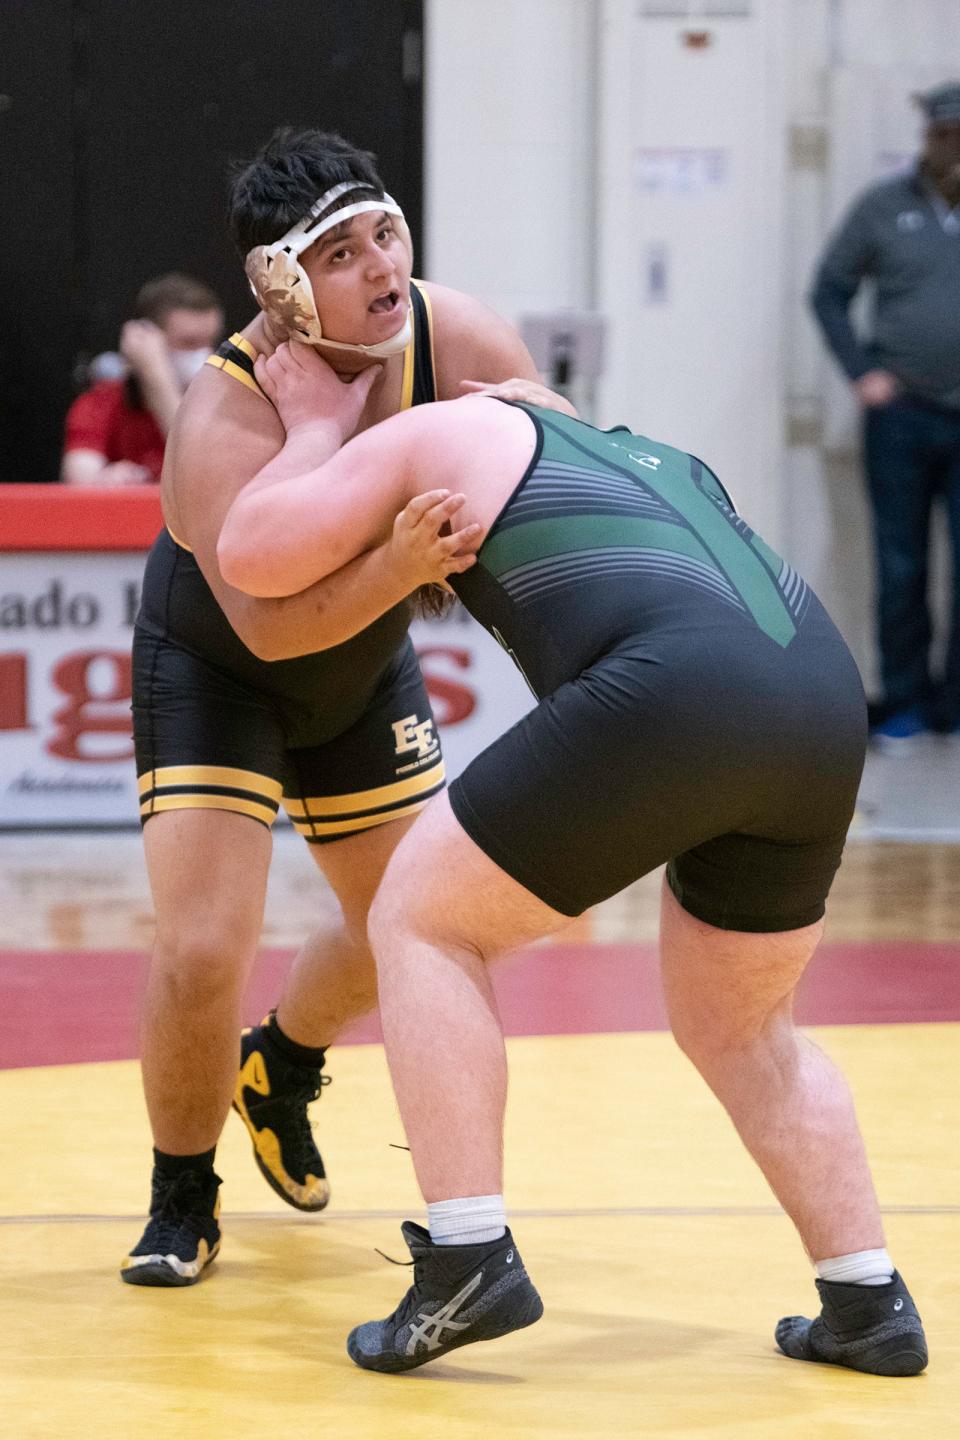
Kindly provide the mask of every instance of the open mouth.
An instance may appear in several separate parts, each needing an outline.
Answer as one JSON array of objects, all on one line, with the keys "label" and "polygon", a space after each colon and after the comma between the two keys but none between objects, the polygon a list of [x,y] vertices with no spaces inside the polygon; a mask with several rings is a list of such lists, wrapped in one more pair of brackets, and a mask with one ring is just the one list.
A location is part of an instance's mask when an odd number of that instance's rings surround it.
[{"label": "open mouth", "polygon": [[398,291],[391,290],[373,301],[368,307],[369,313],[389,315],[396,311],[400,303],[400,295]]}]

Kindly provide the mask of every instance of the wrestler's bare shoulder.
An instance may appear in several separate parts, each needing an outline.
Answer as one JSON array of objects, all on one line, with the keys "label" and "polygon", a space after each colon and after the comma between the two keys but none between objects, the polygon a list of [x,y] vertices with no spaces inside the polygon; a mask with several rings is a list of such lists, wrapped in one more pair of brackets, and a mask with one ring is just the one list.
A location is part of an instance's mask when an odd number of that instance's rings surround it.
[{"label": "wrestler's bare shoulder", "polygon": [[161,498],[166,520],[171,529],[190,544],[189,533],[197,507],[207,498],[220,510],[224,493],[234,494],[282,448],[285,433],[275,409],[259,390],[238,382],[235,378],[212,366],[206,366],[196,375],[183,399],[168,438],[161,482]]},{"label": "wrestler's bare shoulder", "polygon": [[427,295],[430,301],[435,324],[448,338],[465,331],[476,321],[485,319],[503,323],[500,317],[489,307],[472,295],[433,281],[417,280],[417,284]]},{"label": "wrestler's bare shoulder", "polygon": [[527,349],[517,333],[501,316],[472,295],[432,282],[419,282],[429,299],[432,311],[438,397],[442,399],[456,398],[460,393],[460,381],[472,379],[494,384],[517,376],[539,381],[539,376]]}]

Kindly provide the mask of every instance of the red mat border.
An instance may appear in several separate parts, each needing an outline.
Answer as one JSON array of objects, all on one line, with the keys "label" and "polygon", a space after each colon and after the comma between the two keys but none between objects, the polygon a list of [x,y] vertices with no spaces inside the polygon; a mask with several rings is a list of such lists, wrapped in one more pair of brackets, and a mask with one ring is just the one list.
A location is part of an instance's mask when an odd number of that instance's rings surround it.
[{"label": "red mat border", "polygon": [[[14,950],[0,953],[2,1004],[0,1011],[0,1068],[130,1059],[138,1054],[138,1013],[148,962],[143,952],[111,950],[68,952]],[[666,1029],[666,1019],[658,977],[655,944],[543,945],[509,958],[495,968],[494,983],[507,1035],[595,1034]],[[797,1006],[798,1021],[810,1025],[960,1021],[960,945],[947,942],[849,942],[823,945],[800,984]],[[258,1020],[276,999],[293,952],[274,949],[261,954],[248,996],[247,1019]],[[379,1041],[379,1022],[371,1015],[342,1038],[347,1044]]]}]

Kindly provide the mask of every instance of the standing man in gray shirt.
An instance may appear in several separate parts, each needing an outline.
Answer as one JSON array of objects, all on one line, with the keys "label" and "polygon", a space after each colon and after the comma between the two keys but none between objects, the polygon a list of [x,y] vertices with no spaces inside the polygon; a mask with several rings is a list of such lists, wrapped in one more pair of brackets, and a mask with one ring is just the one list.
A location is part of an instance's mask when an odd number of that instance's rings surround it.
[{"label": "standing man in gray shirt", "polygon": [[[811,301],[829,347],[849,378],[865,416],[865,467],[875,526],[882,697],[873,733],[896,740],[930,729],[960,730],[960,82],[950,82],[915,97],[927,120],[923,148],[914,168],[871,186],[855,202],[828,245],[817,274]],[[942,677],[934,682],[928,665],[932,627],[927,600],[930,514],[937,497],[944,500],[950,529],[953,573],[951,630]],[[848,319],[850,302],[867,277],[875,286],[871,338],[861,342]]]}]

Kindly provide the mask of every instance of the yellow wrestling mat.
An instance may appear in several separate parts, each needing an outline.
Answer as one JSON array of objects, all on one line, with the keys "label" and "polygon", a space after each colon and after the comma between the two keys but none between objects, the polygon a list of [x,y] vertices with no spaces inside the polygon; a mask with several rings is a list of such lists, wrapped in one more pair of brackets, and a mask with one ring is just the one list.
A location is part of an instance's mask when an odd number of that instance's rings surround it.
[{"label": "yellow wrestling mat", "polygon": [[513,1230],[547,1308],[539,1325],[398,1378],[356,1370],[344,1350],[351,1326],[392,1310],[410,1276],[383,1261],[374,1247],[404,1259],[399,1219],[423,1217],[400,1127],[380,1046],[344,1047],[331,1056],[335,1082],[314,1113],[334,1192],[329,1211],[311,1218],[285,1208],[256,1172],[244,1130],[232,1116],[218,1154],[224,1209],[222,1254],[199,1286],[170,1292],[124,1286],[116,1268],[144,1225],[151,1151],[136,1065],[128,1062],[0,1072],[4,1135],[0,1185],[0,1400],[2,1440],[168,1440],[215,1440],[231,1436],[399,1440],[652,1436],[683,1440],[946,1440],[960,1433],[960,1352],[957,1289],[960,1231],[956,1162],[960,1112],[956,1067],[959,1025],[830,1028],[818,1034],[852,1081],[875,1168],[894,1258],[910,1283],[928,1329],[930,1372],[914,1380],[879,1379],[787,1360],[773,1346],[773,1323],[784,1313],[811,1313],[816,1296],[805,1257],[719,1107],[665,1034],[512,1039],[507,1198]]}]

